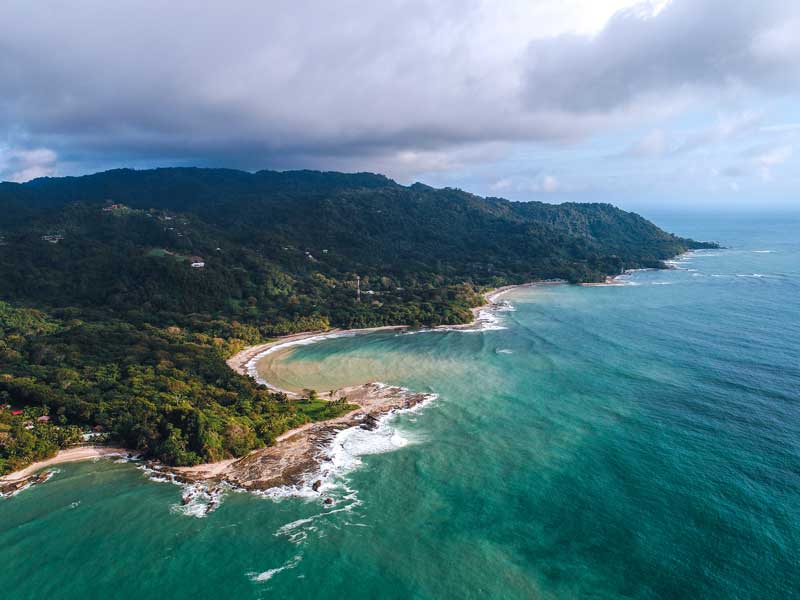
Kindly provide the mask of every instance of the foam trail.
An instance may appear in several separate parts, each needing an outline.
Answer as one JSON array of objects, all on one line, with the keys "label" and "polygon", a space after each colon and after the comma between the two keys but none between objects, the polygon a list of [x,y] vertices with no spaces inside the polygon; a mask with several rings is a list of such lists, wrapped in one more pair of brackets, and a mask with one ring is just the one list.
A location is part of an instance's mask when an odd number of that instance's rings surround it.
[{"label": "foam trail", "polygon": [[302,559],[302,555],[298,554],[281,566],[259,573],[248,573],[247,575],[250,577],[251,581],[260,582],[265,582],[269,580],[277,574],[283,571],[294,568],[297,566]]}]

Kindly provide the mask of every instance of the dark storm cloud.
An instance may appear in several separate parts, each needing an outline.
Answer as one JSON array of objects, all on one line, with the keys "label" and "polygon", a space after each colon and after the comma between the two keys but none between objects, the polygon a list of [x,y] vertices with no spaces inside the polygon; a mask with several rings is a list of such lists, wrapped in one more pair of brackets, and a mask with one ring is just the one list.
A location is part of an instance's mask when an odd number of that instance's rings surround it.
[{"label": "dark storm cloud", "polygon": [[474,0],[356,2],[252,1],[224,3],[83,0],[79,2],[8,0],[0,5],[0,146],[8,156],[0,161],[0,177],[9,164],[51,154],[19,154],[40,149],[56,151],[59,160],[79,164],[145,159],[229,164],[246,168],[336,165],[347,169],[347,162],[419,170],[453,163],[442,153],[457,152],[479,158],[484,147],[517,141],[575,140],[619,117],[619,110],[645,93],[671,93],[697,87],[723,87],[739,83],[754,86],[788,86],[796,80],[796,44],[793,33],[781,31],[799,11],[772,1],[677,0],[649,20],[631,11],[617,16],[595,37],[564,36],[515,44],[495,33],[486,8],[502,13],[502,7]]},{"label": "dark storm cloud", "polygon": [[784,0],[675,0],[654,17],[643,17],[640,10],[632,9],[619,12],[596,37],[564,36],[532,42],[528,49],[526,77],[526,105],[532,109],[559,107],[575,112],[604,112],[618,109],[644,97],[652,103],[654,95],[663,94],[702,92],[739,86],[785,90],[796,87],[800,73],[800,44],[796,35],[800,10],[797,3]]}]

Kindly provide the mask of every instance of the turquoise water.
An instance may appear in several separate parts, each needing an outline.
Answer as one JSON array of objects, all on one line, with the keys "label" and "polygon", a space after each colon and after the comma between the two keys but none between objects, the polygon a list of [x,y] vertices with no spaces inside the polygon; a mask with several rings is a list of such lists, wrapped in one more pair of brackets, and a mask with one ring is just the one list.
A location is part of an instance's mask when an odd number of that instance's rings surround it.
[{"label": "turquoise water", "polygon": [[4,598],[275,598],[787,598],[800,594],[800,221],[734,220],[666,223],[670,229],[702,239],[718,239],[730,249],[694,253],[671,271],[634,273],[622,287],[546,286],[508,294],[515,311],[499,313],[501,329],[478,332],[386,333],[330,340],[296,349],[281,365],[287,374],[306,373],[322,391],[367,377],[439,394],[439,398],[417,411],[399,415],[375,433],[342,436],[336,459],[345,466],[326,492],[337,502],[326,510],[318,498],[264,498],[229,492],[217,511],[201,519],[180,512],[180,487],[151,481],[132,465],[103,461],[65,466],[47,483],[0,502],[0,586]]}]

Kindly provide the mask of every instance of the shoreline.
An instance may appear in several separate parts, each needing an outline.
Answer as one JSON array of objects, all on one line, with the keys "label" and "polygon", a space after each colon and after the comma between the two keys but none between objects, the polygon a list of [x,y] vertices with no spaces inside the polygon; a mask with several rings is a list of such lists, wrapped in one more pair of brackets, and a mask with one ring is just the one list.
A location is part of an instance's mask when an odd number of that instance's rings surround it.
[{"label": "shoreline", "polygon": [[[171,474],[179,484],[226,484],[250,491],[263,491],[277,487],[302,485],[309,474],[317,472],[326,459],[326,452],[338,432],[354,427],[370,430],[377,427],[380,419],[399,410],[411,409],[436,395],[414,392],[400,387],[371,382],[366,384],[344,387],[333,394],[331,400],[346,396],[349,402],[359,407],[346,414],[329,420],[307,423],[285,432],[276,438],[274,445],[255,450],[244,456],[190,467],[172,467],[153,462],[148,464],[161,474]],[[300,394],[278,388],[261,379],[255,371],[255,365],[263,356],[280,348],[307,343],[313,338],[325,339],[342,335],[361,335],[375,332],[411,329],[406,324],[356,329],[335,329],[301,332],[245,348],[226,360],[229,368],[293,399],[302,398]],[[47,479],[51,473],[42,470],[60,464],[99,458],[130,457],[135,451],[117,447],[94,446],[70,448],[59,451],[55,457],[34,463],[18,471],[0,477],[0,495],[15,493]],[[428,330],[476,330],[488,319],[481,319],[481,313],[497,307],[497,299],[511,290],[538,286],[564,283],[555,280],[503,286],[484,292],[485,303],[471,309],[474,320],[465,324],[436,326]]]},{"label": "shoreline", "polygon": [[[432,394],[414,392],[400,387],[371,382],[362,385],[348,386],[335,392],[331,400],[347,396],[348,402],[358,405],[357,409],[334,419],[307,423],[285,432],[276,438],[275,445],[253,451],[244,457],[189,467],[162,467],[162,471],[171,473],[180,480],[192,484],[210,482],[220,484],[224,482],[246,490],[262,491],[277,487],[302,485],[309,474],[316,472],[325,461],[327,448],[340,431],[358,426],[368,430],[377,427],[378,420],[396,411],[410,409],[431,398]],[[300,394],[279,388],[260,378],[255,370],[255,364],[266,355],[279,349],[305,343],[317,337],[317,341],[342,335],[361,335],[375,332],[411,329],[404,324],[368,328],[302,332],[243,349],[226,361],[230,368],[292,398],[301,398]],[[504,286],[490,290],[484,294],[485,303],[472,309],[473,319],[470,323],[452,326],[446,325],[434,327],[429,330],[473,330],[482,324],[481,312],[496,308],[498,297],[512,290],[558,282],[531,282],[522,284]]]},{"label": "shoreline", "polygon": [[340,432],[356,427],[369,431],[376,429],[382,418],[397,411],[410,409],[434,397],[434,394],[413,392],[404,388],[374,382],[358,386],[347,387],[336,392],[333,399],[347,395],[348,401],[359,407],[344,415],[329,420],[308,423],[286,432],[277,438],[274,445],[253,451],[241,458],[187,467],[160,467],[159,472],[172,474],[179,483],[209,485],[213,488],[224,485],[251,492],[264,492],[276,488],[294,488],[298,490],[310,486],[315,493],[324,479],[332,473],[323,466],[329,461],[332,444]]},{"label": "shoreline", "polygon": [[[361,335],[383,331],[393,331],[413,329],[408,325],[388,325],[367,328],[318,330],[302,332],[281,337],[271,341],[245,348],[226,360],[227,365],[239,374],[252,377],[257,382],[277,392],[281,392],[292,398],[298,399],[302,397],[299,393],[281,388],[262,379],[255,371],[255,364],[264,356],[281,348],[307,343],[314,338],[320,338],[316,341],[341,336]],[[497,298],[513,290],[546,285],[562,285],[564,281],[537,281],[520,284],[514,284],[491,289],[483,294],[485,303],[477,307],[470,308],[474,319],[468,323],[452,325],[438,325],[421,331],[460,330],[476,330],[488,319],[481,319],[481,312],[497,308]]]},{"label": "shoreline", "polygon": [[49,467],[72,462],[77,462],[94,459],[116,457],[129,458],[136,453],[125,448],[106,446],[84,446],[61,450],[53,457],[36,462],[18,471],[0,477],[0,495],[13,494],[43,478],[43,474],[38,472]]}]

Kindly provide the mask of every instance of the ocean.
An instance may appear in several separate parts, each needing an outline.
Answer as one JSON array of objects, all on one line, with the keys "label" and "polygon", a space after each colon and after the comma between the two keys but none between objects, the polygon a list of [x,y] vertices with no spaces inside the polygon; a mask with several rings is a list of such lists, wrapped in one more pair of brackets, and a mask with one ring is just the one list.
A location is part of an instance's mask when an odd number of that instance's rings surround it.
[{"label": "ocean", "polygon": [[217,510],[203,518],[182,506],[179,486],[152,481],[134,464],[109,460],[60,466],[51,480],[0,502],[0,590],[6,599],[174,598],[504,598],[632,598],[751,599],[800,597],[800,221],[796,218],[672,218],[656,220],[675,233],[719,241],[727,248],[694,252],[676,259],[671,270],[634,272],[623,277],[625,285],[602,287],[553,285],[514,290],[503,296],[510,306],[482,331],[387,332],[330,339],[296,348],[271,365],[279,379],[324,391],[372,379],[436,394],[435,400],[384,421],[375,433],[352,429],[337,437],[323,494],[336,502],[327,508],[316,493],[285,491],[267,496],[228,492]]}]

